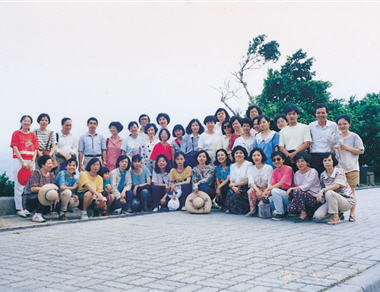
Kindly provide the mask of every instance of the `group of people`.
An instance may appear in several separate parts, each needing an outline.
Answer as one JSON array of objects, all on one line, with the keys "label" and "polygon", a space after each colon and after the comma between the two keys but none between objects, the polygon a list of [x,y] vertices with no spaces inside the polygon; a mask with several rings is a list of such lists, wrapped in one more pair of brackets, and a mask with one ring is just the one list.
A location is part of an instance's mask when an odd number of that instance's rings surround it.
[{"label": "group of people", "polygon": [[335,122],[328,120],[328,106],[318,103],[315,108],[316,120],[308,125],[298,122],[299,110],[296,105],[289,105],[272,120],[256,104],[248,107],[245,118],[230,116],[224,108],[219,108],[214,115],[206,116],[202,122],[194,117],[186,127],[179,124],[170,129],[170,116],[165,113],[159,113],[156,118],[157,126],[146,113],[128,124],[129,135],[124,138],[119,137],[124,125],[117,121],[109,123],[110,137],[106,138],[97,132],[98,120],[92,116],[87,121],[88,131],[77,140],[71,132],[72,122],[70,118],[62,118],[62,129],[57,133],[48,129],[50,117],[46,112],[37,117],[39,128],[31,132],[32,116],[24,115],[21,119],[21,128],[13,133],[11,143],[13,151],[15,190],[15,204],[18,215],[24,217],[32,216],[32,221],[45,222],[43,215],[56,210],[60,219],[65,220],[67,211],[79,207],[82,211],[81,219],[86,219],[90,216],[119,214],[130,212],[148,212],[186,210],[192,213],[209,212],[211,207],[230,213],[280,220],[287,216],[294,216],[296,222],[329,217],[328,224],[340,224],[342,213],[350,210],[349,221],[355,221],[356,194],[355,189],[359,182],[359,155],[364,152],[362,140],[358,135],[349,131],[351,120],[347,114],[340,115]]}]

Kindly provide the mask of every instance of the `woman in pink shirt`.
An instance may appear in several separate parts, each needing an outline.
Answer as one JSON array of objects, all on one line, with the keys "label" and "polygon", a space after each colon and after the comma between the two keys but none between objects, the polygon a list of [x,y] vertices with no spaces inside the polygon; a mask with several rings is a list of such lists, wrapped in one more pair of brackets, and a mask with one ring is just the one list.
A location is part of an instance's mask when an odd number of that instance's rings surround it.
[{"label": "woman in pink shirt", "polygon": [[111,171],[116,168],[116,162],[118,158],[121,154],[122,139],[120,138],[119,134],[123,129],[123,125],[119,122],[111,122],[109,126],[109,129],[111,133],[111,137],[106,140],[107,153],[106,156],[106,164],[107,168]]}]

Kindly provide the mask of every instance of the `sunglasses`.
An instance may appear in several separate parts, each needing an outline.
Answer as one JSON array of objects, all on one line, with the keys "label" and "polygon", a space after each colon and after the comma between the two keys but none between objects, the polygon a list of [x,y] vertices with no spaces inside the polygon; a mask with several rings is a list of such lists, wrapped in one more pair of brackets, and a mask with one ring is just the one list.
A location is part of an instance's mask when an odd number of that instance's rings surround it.
[{"label": "sunglasses", "polygon": [[226,126],[223,126],[223,129],[230,128],[232,127],[229,125]]},{"label": "sunglasses", "polygon": [[273,158],[272,161],[274,162],[278,162],[282,160],[282,158]]}]

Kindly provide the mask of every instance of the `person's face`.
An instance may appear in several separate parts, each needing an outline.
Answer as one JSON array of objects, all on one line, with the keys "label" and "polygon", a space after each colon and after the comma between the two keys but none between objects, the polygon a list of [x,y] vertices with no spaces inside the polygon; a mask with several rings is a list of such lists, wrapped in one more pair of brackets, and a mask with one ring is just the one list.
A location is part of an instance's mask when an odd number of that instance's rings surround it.
[{"label": "person's face", "polygon": [[200,153],[197,158],[198,163],[203,165],[204,164],[206,163],[207,159],[206,155],[204,154],[206,153]]},{"label": "person's face", "polygon": [[175,131],[175,135],[177,138],[181,138],[183,135],[181,134],[183,134],[182,130],[178,129]]},{"label": "person's face", "polygon": [[136,134],[138,130],[138,126],[135,124],[133,124],[129,129],[129,130],[132,134]]},{"label": "person's face", "polygon": [[70,163],[66,165],[67,172],[71,175],[71,174],[75,173],[77,166],[76,162],[74,161],[70,162]]},{"label": "person's face", "polygon": [[240,150],[237,150],[234,154],[234,158],[236,162],[240,162],[244,160],[244,152]]},{"label": "person's face", "polygon": [[199,122],[193,122],[191,126],[191,129],[193,133],[198,133],[200,128],[199,124],[197,123]]},{"label": "person's face", "polygon": [[327,118],[327,112],[326,108],[318,108],[316,111],[316,117],[319,122],[326,122]]},{"label": "person's face", "polygon": [[96,173],[99,172],[100,168],[100,162],[98,161],[94,163],[90,166],[90,172]]},{"label": "person's face", "polygon": [[214,121],[210,121],[206,123],[206,126],[209,131],[212,131],[214,129],[215,123]]},{"label": "person's face", "polygon": [[260,132],[260,126],[258,122],[258,119],[255,119],[253,122],[253,128],[254,128],[256,132]]},{"label": "person's face", "polygon": [[298,169],[302,171],[303,170],[307,168],[308,166],[306,161],[302,158],[301,158],[297,160],[296,163]]},{"label": "person's face", "polygon": [[286,127],[288,124],[286,120],[282,118],[279,118],[277,121],[277,126],[280,130]]},{"label": "person's face", "polygon": [[338,127],[339,131],[344,132],[348,131],[350,126],[350,124],[347,120],[343,119],[339,119],[341,120],[338,120]]},{"label": "person's face", "polygon": [[264,118],[262,118],[260,122],[260,127],[262,131],[268,130],[270,126],[270,123]]},{"label": "person's face", "polygon": [[279,155],[277,155],[273,157],[272,160],[273,163],[276,168],[280,168],[282,167],[284,163],[284,159]]},{"label": "person's face", "polygon": [[242,126],[243,131],[245,134],[249,134],[251,129],[250,125],[248,124],[243,124],[243,128]]},{"label": "person's face", "polygon": [[117,135],[118,133],[118,131],[116,127],[115,126],[111,126],[109,130],[110,130],[111,135]]},{"label": "person's face", "polygon": [[293,124],[297,123],[298,115],[295,111],[290,111],[292,112],[287,113],[286,118],[287,116],[287,120],[289,121],[289,124]]},{"label": "person's face", "polygon": [[217,161],[221,164],[225,162],[227,158],[226,154],[222,151],[219,151],[217,154]]},{"label": "person's face", "polygon": [[253,160],[255,164],[262,163],[262,158],[263,158],[260,152],[259,151],[255,151],[252,155],[252,160]]},{"label": "person's face", "polygon": [[224,132],[227,134],[231,134],[231,129],[232,129],[230,124],[229,123],[225,123],[223,126]]},{"label": "person's face", "polygon": [[144,127],[149,123],[149,118],[147,116],[143,116],[142,118],[141,116],[139,123],[140,121],[141,126]]},{"label": "person's face", "polygon": [[89,131],[91,131],[95,132],[97,128],[98,125],[96,121],[92,120],[86,125],[88,125]]},{"label": "person's face", "polygon": [[226,119],[226,115],[224,111],[222,110],[223,111],[219,111],[217,114],[217,118],[220,123],[221,123]]},{"label": "person's face", "polygon": [[103,180],[105,181],[109,179],[109,172],[107,172],[103,174]]},{"label": "person's face", "polygon": [[162,128],[166,128],[168,124],[168,122],[166,118],[162,116],[159,118],[159,124]]},{"label": "person's face", "polygon": [[235,131],[236,132],[240,132],[241,128],[241,124],[236,120],[232,123],[232,127]]},{"label": "person's face", "polygon": [[252,119],[260,115],[259,114],[259,113],[257,109],[256,108],[252,108],[250,111],[249,115],[250,117],[250,119]]},{"label": "person's face", "polygon": [[42,164],[42,167],[45,171],[50,172],[52,170],[53,166],[52,160],[50,159],[49,158],[43,166]]},{"label": "person's face", "polygon": [[70,120],[66,120],[62,126],[62,130],[65,132],[70,132],[72,128],[72,121]]},{"label": "person's face", "polygon": [[326,169],[330,169],[333,168],[333,160],[331,156],[328,157],[323,159],[323,164]]},{"label": "person's face", "polygon": [[161,141],[167,141],[168,139],[168,133],[167,135],[166,131],[162,131],[160,137],[161,135]]},{"label": "person's face", "polygon": [[176,161],[175,159],[177,165],[179,166],[183,166],[185,161],[184,157],[181,155],[179,155],[176,159]]},{"label": "person's face", "polygon": [[142,163],[141,161],[134,161],[133,164],[134,169],[139,169],[141,167]]},{"label": "person's face", "polygon": [[29,129],[32,123],[30,118],[28,117],[24,118],[21,122],[21,125],[23,129]]},{"label": "person's face", "polygon": [[119,163],[119,167],[123,172],[128,166],[128,160],[126,159],[124,159],[120,161]]},{"label": "person's face", "polygon": [[157,164],[158,162],[158,167],[161,169],[165,169],[167,165],[167,163],[165,159],[161,157],[161,159],[160,157],[158,161]]},{"label": "person's face", "polygon": [[155,135],[155,131],[154,127],[150,127],[147,131],[148,136],[153,137]]},{"label": "person's face", "polygon": [[49,122],[48,118],[46,117],[44,117],[40,120],[39,125],[40,123],[40,128],[44,129],[48,126]]}]

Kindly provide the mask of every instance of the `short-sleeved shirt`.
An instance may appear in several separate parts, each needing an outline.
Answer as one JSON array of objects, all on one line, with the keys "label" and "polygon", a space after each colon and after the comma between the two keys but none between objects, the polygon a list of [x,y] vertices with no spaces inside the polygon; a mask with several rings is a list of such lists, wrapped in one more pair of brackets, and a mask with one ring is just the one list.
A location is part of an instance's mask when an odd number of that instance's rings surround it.
[{"label": "short-sleeved shirt", "polygon": [[159,141],[155,136],[154,139],[151,141],[148,137],[141,146],[140,152],[142,157],[143,166],[145,166],[151,172],[153,171],[153,167],[151,158],[150,158],[155,145],[160,142]]},{"label": "short-sleeved shirt", "polygon": [[102,150],[106,150],[107,149],[105,140],[101,134],[96,133],[93,135],[89,134],[91,133],[86,133],[80,137],[78,150],[79,152],[83,152],[84,155],[100,155],[102,154]]},{"label": "short-sleeved shirt", "polygon": [[43,176],[41,170],[34,170],[31,175],[27,184],[24,190],[24,194],[27,195],[33,194],[32,190],[30,189],[33,187],[41,187],[45,185],[46,184],[54,184],[56,183],[56,179],[54,175],[55,174],[49,173],[49,176]]},{"label": "short-sleeved shirt", "polygon": [[281,189],[285,190],[289,189],[292,185],[293,179],[293,171],[291,167],[286,165],[283,165],[282,169],[280,170],[277,168],[275,168],[272,174],[270,185],[274,185],[280,182],[281,182],[285,183],[281,186]]},{"label": "short-sleeved shirt", "polygon": [[211,187],[214,181],[214,176],[215,170],[214,166],[209,164],[210,165],[206,165],[204,170],[202,170],[197,166],[193,168],[192,182],[193,184],[198,183],[205,183]]},{"label": "short-sleeved shirt", "polygon": [[305,142],[310,142],[312,141],[309,127],[306,125],[301,123],[297,123],[297,125],[293,126],[287,126],[280,131],[280,133],[279,146],[283,146],[288,151],[292,150],[296,150],[299,147]]},{"label": "short-sleeved shirt", "polygon": [[84,171],[80,173],[80,176],[78,180],[78,193],[82,193],[88,191],[88,190],[85,185],[88,184],[89,184],[94,188],[95,188],[97,192],[103,192],[103,181],[102,177],[98,175],[95,177],[91,176],[89,172],[88,171]]},{"label": "short-sleeved shirt", "polygon": [[[49,150],[51,149],[53,145],[57,143],[55,133],[52,131],[47,130],[43,132],[39,129],[34,130],[34,132],[36,135],[38,139],[39,146],[39,150]],[[49,141],[49,137],[51,135],[50,139]]]},{"label": "short-sleeved shirt", "polygon": [[66,170],[62,170],[57,174],[56,181],[59,188],[61,188],[61,186],[70,187],[75,186],[73,185],[77,182],[77,178],[73,175],[71,178],[67,175],[67,171]]},{"label": "short-sleeved shirt", "polygon": [[326,121],[326,125],[322,128],[319,124],[318,121],[314,121],[309,124],[309,127],[312,139],[311,148],[310,153],[321,153],[330,152],[333,148],[333,146],[337,144],[338,140],[338,134],[339,136],[338,128],[335,122],[330,121]]},{"label": "short-sleeved shirt", "polygon": [[153,183],[162,184],[170,185],[170,181],[169,174],[170,173],[166,172],[164,174],[153,171],[152,180]]},{"label": "short-sleeved shirt", "polygon": [[[359,171],[359,155],[346,150],[340,149],[338,150],[337,151],[338,160],[339,162],[338,167],[343,169],[345,173],[347,173],[353,171]],[[362,140],[358,134],[350,132],[349,136],[339,138],[342,143],[348,146],[363,150],[364,150],[364,146]]]},{"label": "short-sleeved shirt", "polygon": [[147,183],[147,178],[149,178],[151,174],[150,173],[148,169],[144,167],[142,167],[142,171],[140,174],[136,174],[132,169],[131,171],[132,185],[138,185]]},{"label": "short-sleeved shirt", "polygon": [[216,166],[215,169],[215,176],[218,181],[219,179],[219,182],[226,180],[227,178],[230,174],[230,166],[226,166],[224,170],[223,171],[223,167],[219,166]]},{"label": "short-sleeved shirt", "polygon": [[138,154],[140,154],[140,151],[141,147],[144,143],[144,138],[138,136],[135,138],[131,137],[133,136],[128,136],[125,140],[124,138],[121,148],[124,152],[125,150],[126,155],[131,156]]},{"label": "short-sleeved shirt", "polygon": [[230,174],[230,182],[235,183],[239,183],[245,179],[249,178],[248,177],[249,170],[253,165],[252,163],[246,160],[245,159],[243,163],[239,168],[236,162],[231,165]]},{"label": "short-sleeved shirt", "polygon": [[274,167],[273,163],[271,159],[271,155],[275,150],[275,146],[276,148],[279,144],[279,134],[274,131],[271,131],[271,132],[268,136],[264,138],[262,137],[262,133],[258,133],[256,136],[256,140],[255,143],[254,148],[257,148],[262,149],[267,159],[264,163],[270,165],[271,165],[273,169]]},{"label": "short-sleeved shirt", "polygon": [[212,134],[210,134],[206,132],[205,132],[200,135],[200,138],[198,144],[198,149],[202,149],[206,151],[209,155],[212,161],[215,161],[215,153],[220,140],[222,136],[215,132]]},{"label": "short-sleeved shirt", "polygon": [[191,153],[192,154],[197,152],[198,151],[198,147],[200,136],[199,134],[197,137],[192,136],[194,135],[192,134],[188,135],[185,135],[183,143],[185,144],[185,153],[187,154]]},{"label": "short-sleeved shirt", "polygon": [[66,155],[73,153],[75,153],[75,155],[78,151],[78,142],[76,138],[77,137],[74,137],[72,133],[67,134],[69,135],[64,135],[61,131],[58,136],[57,149],[57,153],[62,153]]},{"label": "short-sleeved shirt", "polygon": [[253,182],[257,187],[262,188],[269,186],[270,184],[273,169],[270,165],[266,164],[264,164],[259,170],[254,164],[250,169],[249,171],[248,182],[250,186]]},{"label": "short-sleeved shirt", "polygon": [[[21,155],[21,157],[25,160],[32,160],[35,152],[39,147],[37,136],[32,132],[26,133],[24,133],[20,130],[16,130],[14,133],[13,131],[10,147],[12,147],[16,146]],[[17,158],[15,154],[13,149],[13,158]]]},{"label": "short-sleeved shirt", "polygon": [[251,136],[247,139],[244,138],[244,136],[239,136],[235,141],[233,145],[233,149],[234,148],[238,146],[241,146],[245,148],[248,154],[248,156],[253,149],[255,144],[255,136]]},{"label": "short-sleeved shirt", "polygon": [[300,187],[301,191],[310,193],[312,195],[316,197],[321,189],[318,173],[315,169],[311,168],[310,170],[303,174],[299,171],[296,172],[294,176],[294,185],[298,187]]},{"label": "short-sleeved shirt", "polygon": [[175,149],[175,152],[181,152],[186,153],[186,145],[184,139],[184,137],[180,142],[176,137],[171,143],[171,147]]},{"label": "short-sleeved shirt", "polygon": [[158,155],[162,154],[166,156],[170,162],[171,158],[172,160],[171,153],[170,149],[171,149],[169,142],[165,146],[161,143],[163,142],[158,142],[154,147],[151,155],[150,158],[155,161]]},{"label": "short-sleeved shirt", "polygon": [[327,175],[326,171],[322,172],[320,176],[320,179],[322,187],[327,187],[337,183],[338,184],[342,186],[338,188],[339,189],[333,190],[343,196],[348,198],[352,198],[353,196],[352,191],[349,185],[348,185],[346,177],[343,169],[336,167],[334,167],[334,169],[330,177]]},{"label": "short-sleeved shirt", "polygon": [[172,168],[169,176],[171,184],[172,183],[180,183],[184,181],[189,177],[191,177],[192,173],[192,168],[189,166],[188,166],[180,173],[176,170],[178,169]]},{"label": "short-sleeved shirt", "polygon": [[121,151],[122,139],[119,139],[116,143],[110,138],[109,137],[106,141],[107,151],[106,159],[107,163],[107,168],[111,171],[116,168],[116,162],[118,158],[121,154]]}]

